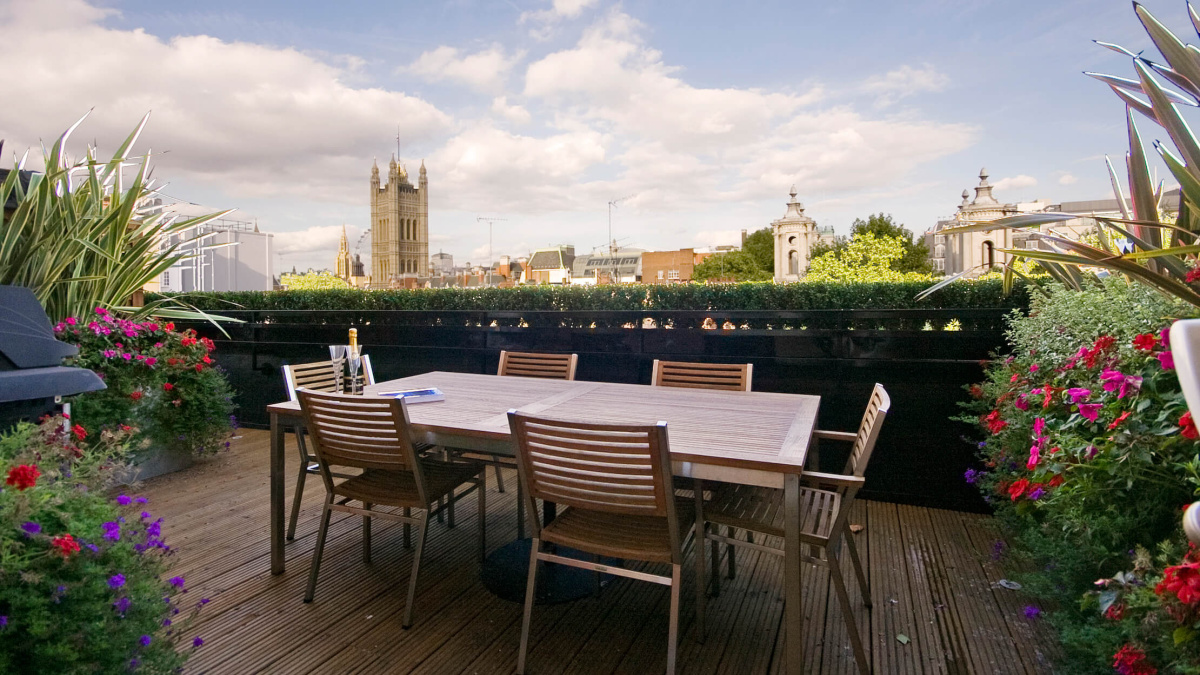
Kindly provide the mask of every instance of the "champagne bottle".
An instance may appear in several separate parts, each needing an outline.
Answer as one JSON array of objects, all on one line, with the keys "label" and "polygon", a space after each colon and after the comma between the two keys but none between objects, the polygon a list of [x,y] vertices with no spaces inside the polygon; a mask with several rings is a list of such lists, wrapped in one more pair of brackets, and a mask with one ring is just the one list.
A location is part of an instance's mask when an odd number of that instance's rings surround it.
[{"label": "champagne bottle", "polygon": [[353,348],[357,346],[357,328],[349,328],[349,346]]}]

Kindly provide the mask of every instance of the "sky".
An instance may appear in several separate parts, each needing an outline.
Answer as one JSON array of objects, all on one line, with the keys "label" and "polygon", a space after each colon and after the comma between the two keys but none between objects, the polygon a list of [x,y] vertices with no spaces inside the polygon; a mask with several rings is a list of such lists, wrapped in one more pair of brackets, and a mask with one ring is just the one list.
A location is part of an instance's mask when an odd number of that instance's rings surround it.
[{"label": "sky", "polygon": [[[707,0],[457,0],[443,3],[369,2],[94,0],[0,0],[0,41],[11,58],[0,74],[0,130],[6,166],[29,148],[34,155],[90,110],[68,148],[80,156],[89,142],[110,153],[148,111],[152,116],[135,150],[149,154],[163,193],[172,199],[226,209],[276,235],[277,269],[331,267],[343,224],[353,248],[369,224],[369,175],[375,157],[383,168],[395,152],[413,177],[424,160],[430,183],[430,252],[451,252],[456,263],[483,262],[489,251],[487,218],[493,218],[492,258],[565,242],[582,252],[606,245],[609,225],[620,245],[663,250],[730,243],[782,216],[793,183],[810,217],[844,235],[855,218],[884,211],[917,233],[950,215],[985,165],[1000,201],[1068,201],[1111,197],[1104,155],[1120,164],[1127,147],[1124,108],[1108,87],[1085,76],[1084,70],[1133,77],[1129,59],[1092,43],[1096,39],[1154,53],[1129,3],[1100,0],[948,0],[730,3]],[[1148,0],[1147,8],[1191,42],[1196,42],[1183,2]],[[1150,140],[1166,134],[1143,118],[1139,125]]]}]

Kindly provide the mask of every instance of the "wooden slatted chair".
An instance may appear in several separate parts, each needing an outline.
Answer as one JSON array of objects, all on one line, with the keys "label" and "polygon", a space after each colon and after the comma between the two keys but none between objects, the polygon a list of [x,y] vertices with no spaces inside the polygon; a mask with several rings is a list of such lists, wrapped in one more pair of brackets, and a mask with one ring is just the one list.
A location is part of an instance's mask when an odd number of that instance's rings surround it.
[{"label": "wooden slatted chair", "polygon": [[[514,410],[508,413],[517,452],[519,472],[533,535],[517,669],[517,674],[524,674],[539,561],[546,561],[671,586],[667,672],[675,672],[683,544],[690,528],[699,524],[692,514],[690,501],[676,501],[671,488],[671,467],[665,421],[652,426],[577,423],[534,417]],[[600,564],[598,555],[672,565],[670,577]],[[542,525],[536,516],[535,498],[553,502],[565,508],[552,522]],[[571,547],[594,555],[590,562],[542,551],[542,542]],[[697,583],[699,608],[703,606],[703,586]]]},{"label": "wooden slatted chair", "polygon": [[653,364],[653,369],[651,385],[657,386],[712,389],[739,391],[751,391],[753,364],[718,364],[663,361],[656,359]]},{"label": "wooden slatted chair", "polygon": [[[445,462],[420,456],[413,442],[407,410],[402,399],[315,392],[300,388],[298,395],[326,489],[326,495],[304,602],[313,601],[325,541],[333,510],[362,516],[364,561],[369,563],[371,552],[370,518],[380,518],[404,523],[406,530],[414,524],[417,528],[417,540],[403,621],[403,628],[411,626],[417,581],[429,517],[444,508],[443,499],[452,504],[474,491],[477,495],[479,526],[479,555],[481,562],[486,552],[485,505],[485,464],[468,461]],[[334,467],[360,469],[363,473],[340,483],[334,483]],[[392,507],[403,511],[378,511],[377,506]],[[471,485],[456,495],[455,490],[466,483]],[[353,501],[361,502],[361,507],[348,505]]]},{"label": "wooden slatted chair", "polygon": [[574,380],[578,359],[578,354],[557,354],[501,351],[498,372],[499,376],[517,376],[569,380]]},{"label": "wooden slatted chair", "polygon": [[[872,605],[868,583],[853,536],[848,531],[846,519],[858,491],[865,481],[863,477],[885,418],[890,408],[890,398],[882,385],[876,384],[857,433],[816,430],[813,434],[819,439],[853,443],[843,474],[834,474],[805,471],[800,480],[806,485],[800,491],[801,543],[808,545],[809,554],[803,556],[805,561],[827,567],[842,609],[859,672],[869,673],[870,669],[850,606],[845,583],[840,564],[842,541],[846,543],[865,604],[869,609]],[[783,490],[723,484],[718,484],[698,521],[697,532],[706,532],[705,537],[712,542],[712,580],[714,596],[720,593],[718,544],[725,543],[728,554],[728,577],[733,578],[735,574],[733,547],[741,546],[780,555],[784,551],[768,545],[760,538],[758,544],[749,538],[750,532],[784,538]],[[746,531],[748,538],[744,541],[736,538],[736,531]],[[724,536],[716,532],[717,525],[726,527]],[[697,548],[697,557],[703,557],[702,548]],[[708,532],[707,523],[712,523],[714,531]]]},{"label": "wooden slatted chair", "polygon": [[[298,401],[297,390],[302,387],[311,390],[332,393],[338,390],[337,365],[333,360],[281,366],[288,395],[291,401]],[[293,541],[307,475],[320,473],[316,457],[308,450],[304,426],[297,425],[293,430],[296,438],[300,462],[287,533],[287,539]]]}]

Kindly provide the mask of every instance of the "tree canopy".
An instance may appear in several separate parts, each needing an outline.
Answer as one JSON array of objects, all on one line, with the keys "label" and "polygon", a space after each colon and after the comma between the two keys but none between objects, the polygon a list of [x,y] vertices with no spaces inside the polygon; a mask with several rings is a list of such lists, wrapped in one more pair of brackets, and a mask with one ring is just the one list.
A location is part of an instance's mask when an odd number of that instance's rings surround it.
[{"label": "tree canopy", "polygon": [[855,220],[851,229],[851,239],[840,236],[834,244],[819,243],[810,250],[810,260],[829,253],[840,256],[846,251],[852,238],[862,234],[870,234],[877,238],[898,238],[902,240],[902,255],[891,260],[888,266],[891,270],[902,273],[937,274],[929,258],[929,249],[921,238],[914,240],[913,233],[901,224],[895,223],[890,214],[880,213],[869,215],[866,221],[860,218]]},{"label": "tree canopy", "polygon": [[706,258],[694,268],[692,278],[696,281],[770,281],[773,277],[773,272],[762,267],[758,259],[750,252],[743,249],[712,255]]},{"label": "tree canopy", "polygon": [[934,276],[926,272],[908,271],[897,271],[894,266],[907,255],[906,241],[903,236],[880,236],[868,231],[854,234],[836,250],[828,250],[812,258],[804,282],[894,282],[932,280]]}]

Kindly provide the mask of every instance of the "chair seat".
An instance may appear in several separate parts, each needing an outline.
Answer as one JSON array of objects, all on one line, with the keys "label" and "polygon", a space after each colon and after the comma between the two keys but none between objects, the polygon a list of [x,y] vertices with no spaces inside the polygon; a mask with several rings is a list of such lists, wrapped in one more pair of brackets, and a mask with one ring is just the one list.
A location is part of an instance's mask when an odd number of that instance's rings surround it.
[{"label": "chair seat", "polygon": [[[671,541],[666,517],[640,516],[568,507],[540,531],[543,540],[602,555],[624,559],[671,563]],[[677,499],[675,506],[681,546],[695,521],[695,511],[691,500]]]},{"label": "chair seat", "polygon": [[[367,469],[362,475],[351,478],[333,488],[335,495],[380,505],[425,508],[429,505],[421,503],[413,472]],[[433,499],[443,497],[460,485],[470,480],[482,472],[486,465],[475,462],[447,462],[432,460],[423,460],[421,464],[424,470],[427,496]]]},{"label": "chair seat", "polygon": [[[783,490],[722,483],[714,492],[714,498],[704,506],[704,517],[708,522],[780,537],[784,537],[784,519]],[[823,544],[829,540],[833,526],[840,508],[840,495],[836,492],[810,488],[800,488],[801,539],[807,543]]]}]

